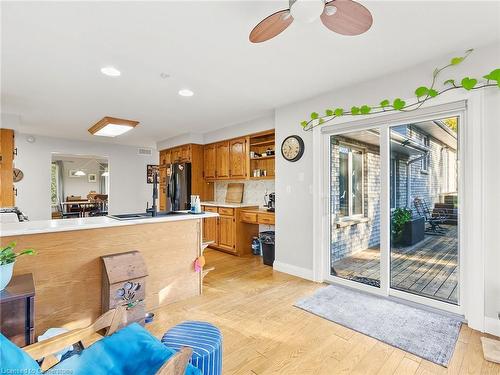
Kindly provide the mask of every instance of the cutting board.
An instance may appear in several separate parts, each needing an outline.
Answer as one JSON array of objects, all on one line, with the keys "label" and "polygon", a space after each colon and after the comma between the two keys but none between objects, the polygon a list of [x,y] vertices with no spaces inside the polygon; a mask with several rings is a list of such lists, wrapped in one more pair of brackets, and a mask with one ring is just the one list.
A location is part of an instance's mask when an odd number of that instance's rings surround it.
[{"label": "cutting board", "polygon": [[242,183],[229,183],[227,189],[225,202],[228,203],[242,203],[243,197],[244,188],[244,184]]}]

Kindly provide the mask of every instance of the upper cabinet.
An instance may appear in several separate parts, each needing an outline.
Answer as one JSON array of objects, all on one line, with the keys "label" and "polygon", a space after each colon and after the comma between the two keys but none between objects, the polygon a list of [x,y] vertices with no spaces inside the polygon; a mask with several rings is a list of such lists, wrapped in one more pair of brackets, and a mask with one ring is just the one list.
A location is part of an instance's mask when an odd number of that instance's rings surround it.
[{"label": "upper cabinet", "polygon": [[204,145],[204,179],[209,180],[236,179],[269,179],[274,178],[274,159],[275,157],[274,130],[263,132],[247,136],[210,144]]},{"label": "upper cabinet", "polygon": [[214,144],[204,145],[204,174],[203,174],[205,179],[215,179],[216,177],[216,145]]},{"label": "upper cabinet", "polygon": [[0,207],[10,207],[14,206],[15,196],[14,192],[15,192],[13,181],[13,171],[14,149],[14,131],[10,129],[0,129]]},{"label": "upper cabinet", "polygon": [[224,141],[216,144],[216,178],[220,179],[229,178],[230,176],[230,158],[229,154],[230,150],[229,145],[229,141]]},{"label": "upper cabinet", "polygon": [[247,144],[247,138],[240,138],[229,141],[230,177],[233,178],[246,178],[247,176],[248,159]]}]

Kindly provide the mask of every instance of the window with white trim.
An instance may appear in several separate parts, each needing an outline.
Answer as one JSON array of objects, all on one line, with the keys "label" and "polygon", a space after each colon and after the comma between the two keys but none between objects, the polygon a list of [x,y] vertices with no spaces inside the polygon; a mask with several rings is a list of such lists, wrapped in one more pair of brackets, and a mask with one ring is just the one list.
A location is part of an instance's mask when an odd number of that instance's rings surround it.
[{"label": "window with white trim", "polygon": [[364,175],[363,170],[363,151],[353,148],[353,147],[341,144],[339,147],[339,215],[342,217],[347,217],[363,215],[364,210],[363,205],[364,200],[363,197]]}]

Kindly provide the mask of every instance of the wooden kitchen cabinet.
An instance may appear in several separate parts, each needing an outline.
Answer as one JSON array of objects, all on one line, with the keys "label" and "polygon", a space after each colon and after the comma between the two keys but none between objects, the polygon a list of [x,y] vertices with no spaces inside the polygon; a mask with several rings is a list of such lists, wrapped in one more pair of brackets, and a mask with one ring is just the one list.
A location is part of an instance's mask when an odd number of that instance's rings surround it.
[{"label": "wooden kitchen cabinet", "polygon": [[243,222],[240,217],[243,209],[239,207],[213,206],[204,206],[203,210],[209,212],[218,212],[220,217],[204,219],[203,238],[204,242],[213,241],[208,247],[238,256],[251,253],[251,242],[253,238],[258,235],[258,226],[248,225]]},{"label": "wooden kitchen cabinet", "polygon": [[171,152],[168,150],[164,150],[160,152],[160,164],[161,166],[165,166],[171,163]]},{"label": "wooden kitchen cabinet", "polygon": [[10,207],[15,206],[15,200],[13,176],[14,144],[14,131],[10,129],[0,129],[0,207]]},{"label": "wooden kitchen cabinet", "polygon": [[174,147],[171,151],[171,162],[173,163],[177,163],[181,162],[181,148],[179,147],[175,148]]},{"label": "wooden kitchen cabinet", "polygon": [[[214,244],[218,244],[217,228],[217,224],[218,218],[214,217],[210,218],[203,219],[203,242],[213,241]],[[217,207],[213,207],[203,206],[201,210],[208,212],[213,212],[217,213]]]},{"label": "wooden kitchen cabinet", "polygon": [[230,168],[229,153],[229,141],[224,141],[216,144],[216,178],[219,179],[229,178],[230,174],[229,173]]},{"label": "wooden kitchen cabinet", "polygon": [[247,148],[247,138],[240,138],[238,139],[234,139],[229,142],[229,159],[230,167],[229,174],[231,178],[246,178],[248,174],[248,162],[249,158]]},{"label": "wooden kitchen cabinet", "polygon": [[209,144],[204,146],[204,178],[207,179],[215,179],[216,177],[216,145],[214,144]]}]

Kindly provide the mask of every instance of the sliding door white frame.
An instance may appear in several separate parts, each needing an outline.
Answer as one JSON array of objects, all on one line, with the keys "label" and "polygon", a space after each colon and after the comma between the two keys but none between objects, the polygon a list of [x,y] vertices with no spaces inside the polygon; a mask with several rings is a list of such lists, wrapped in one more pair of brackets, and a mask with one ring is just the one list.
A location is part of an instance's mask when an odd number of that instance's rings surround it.
[{"label": "sliding door white frame", "polygon": [[[413,302],[464,315],[471,327],[480,330],[484,329],[484,269],[483,228],[484,214],[482,157],[482,131],[483,95],[479,92],[468,94],[449,95],[445,100],[440,98],[431,105],[409,113],[397,113],[382,115],[365,116],[356,121],[349,121],[345,118],[336,125],[324,126],[313,133],[313,160],[316,167],[313,180],[314,218],[313,270],[314,280],[319,282],[328,281],[381,295],[402,298]],[[390,147],[389,136],[390,126],[433,119],[457,114],[460,118],[459,153],[460,184],[459,189],[459,216],[460,270],[459,280],[460,284],[459,306],[395,290],[390,288],[390,251],[390,211],[388,202],[390,201],[389,164]],[[380,289],[352,281],[330,276],[330,261],[329,257],[330,239],[330,178],[330,161],[329,152],[331,135],[368,129],[379,128],[381,133],[380,142],[381,164],[381,186],[381,201],[388,204],[381,204],[381,240]]]}]

